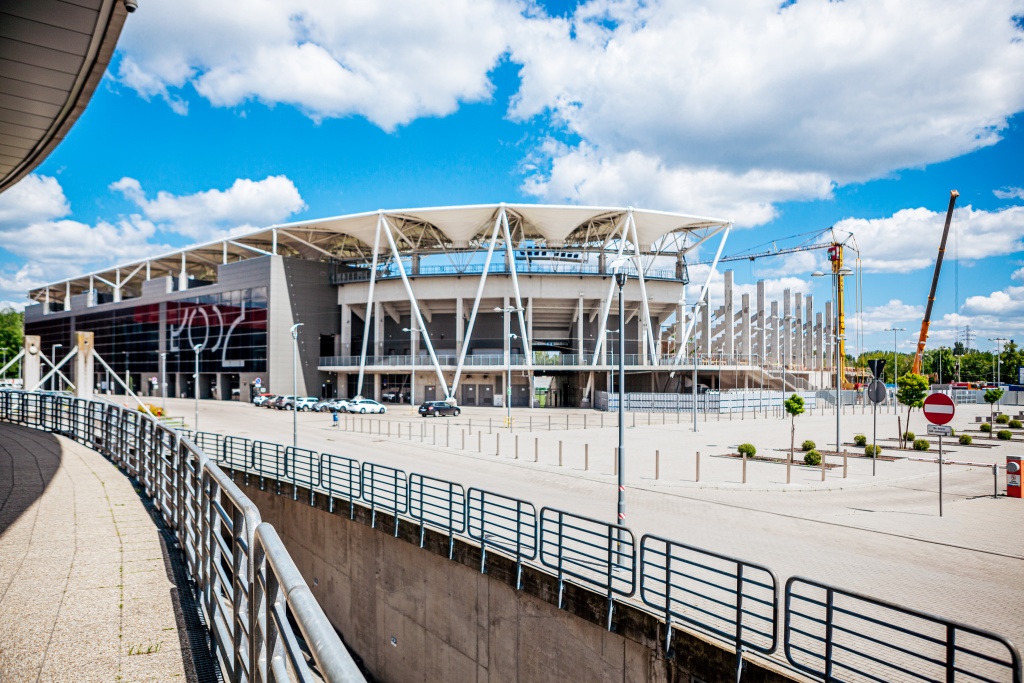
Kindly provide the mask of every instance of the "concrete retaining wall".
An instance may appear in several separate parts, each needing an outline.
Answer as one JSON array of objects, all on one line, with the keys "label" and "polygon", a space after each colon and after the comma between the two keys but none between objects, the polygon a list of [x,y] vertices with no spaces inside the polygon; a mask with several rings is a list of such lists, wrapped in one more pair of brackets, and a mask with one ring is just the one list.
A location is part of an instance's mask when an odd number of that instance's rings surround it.
[{"label": "concrete retaining wall", "polygon": [[[351,650],[380,682],[438,681],[519,682],[567,681],[666,682],[735,681],[735,655],[720,646],[676,631],[672,658],[663,656],[664,625],[644,611],[617,605],[613,633],[605,629],[607,612],[605,596],[570,585],[565,590],[564,609],[557,609],[558,584],[555,576],[529,568],[524,569],[523,588],[515,591],[515,563],[495,554],[488,554],[488,574],[479,573],[480,548],[456,540],[453,560],[448,560],[448,538],[427,530],[424,549],[419,548],[419,527],[401,520],[397,539],[393,535],[393,518],[378,512],[376,529],[370,527],[370,510],[356,505],[354,521],[349,519],[349,503],[336,500],[333,514],[327,511],[328,501],[319,493],[311,507],[309,492],[300,488],[294,501],[291,485],[282,484],[280,496],[270,480],[261,492],[256,478],[236,475],[237,482],[259,508],[264,519],[277,527],[303,576]],[[742,680],[772,682],[789,679],[748,661]]]}]

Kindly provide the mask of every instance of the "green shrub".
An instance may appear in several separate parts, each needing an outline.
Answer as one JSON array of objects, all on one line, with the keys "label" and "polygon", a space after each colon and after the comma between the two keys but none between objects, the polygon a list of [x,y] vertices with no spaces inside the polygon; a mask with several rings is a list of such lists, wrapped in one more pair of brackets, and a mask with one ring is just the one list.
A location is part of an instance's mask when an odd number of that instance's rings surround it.
[{"label": "green shrub", "polygon": [[859,434],[853,437],[853,441],[856,446],[863,447],[867,445],[867,436]]},{"label": "green shrub", "polygon": [[804,464],[811,466],[817,466],[821,464],[822,460],[821,456],[815,449],[809,449],[804,455]]},{"label": "green shrub", "polygon": [[1008,424],[1010,428],[1020,429],[1023,426],[1021,421],[1017,419],[1011,419]]},{"label": "green shrub", "polygon": [[921,451],[926,451],[930,449],[930,443],[928,440],[921,438],[923,439],[915,439],[913,442],[913,446],[914,450]]},{"label": "green shrub", "polygon": [[744,455],[748,457],[753,457],[756,453],[756,447],[749,443],[742,443],[737,448],[739,454]]},{"label": "green shrub", "polygon": [[961,434],[959,437],[959,443],[962,445],[971,445],[973,441],[972,437],[967,434]]},{"label": "green shrub", "polygon": [[815,442],[811,440],[804,440],[801,446],[801,451],[808,452],[814,450],[816,446]]},{"label": "green shrub", "polygon": [[998,414],[995,419],[996,423],[1001,424],[1007,424],[1009,421],[1009,416],[1004,414]]},{"label": "green shrub", "polygon": [[980,426],[980,431],[987,433],[991,433],[992,429],[992,425],[989,423],[982,423]]},{"label": "green shrub", "polygon": [[1012,436],[1012,432],[1009,430],[999,430],[997,433],[997,438],[1001,440],[1011,440]]},{"label": "green shrub", "polygon": [[876,457],[881,454],[882,450],[881,446],[876,445],[866,444],[864,451],[866,456],[871,457]]},{"label": "green shrub", "polygon": [[903,437],[906,442],[911,442],[915,439],[915,435],[913,432],[907,431],[903,433]]}]

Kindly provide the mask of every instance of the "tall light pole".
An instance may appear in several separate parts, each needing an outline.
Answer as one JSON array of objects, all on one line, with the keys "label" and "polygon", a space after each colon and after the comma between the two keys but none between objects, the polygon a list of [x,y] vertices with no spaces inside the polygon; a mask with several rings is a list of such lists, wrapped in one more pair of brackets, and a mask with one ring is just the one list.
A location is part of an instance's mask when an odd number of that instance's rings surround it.
[{"label": "tall light pole", "polygon": [[694,434],[698,431],[697,410],[697,396],[698,368],[697,370],[698,359],[696,335],[696,321],[698,304],[694,304],[692,316],[693,324],[693,340],[694,362],[692,385],[692,405],[693,413],[692,417]]},{"label": "tall light pole", "polygon": [[298,411],[297,374],[298,365],[297,356],[297,344],[298,328],[304,325],[303,323],[297,323],[292,326],[290,331],[293,341],[293,440],[293,447],[297,449],[297,415]]},{"label": "tall light pole", "polygon": [[[509,333],[507,372],[507,385],[505,391],[506,395],[505,400],[507,411],[507,425],[510,431],[512,427],[511,410],[512,389],[511,384],[511,372],[512,340],[518,338],[515,334]],[[503,329],[509,329],[508,317],[510,313],[523,311],[521,307],[507,306],[505,307],[495,307],[493,311],[503,313],[504,317],[503,322]],[[527,352],[524,348],[524,353]]]},{"label": "tall light pole", "polygon": [[898,391],[898,367],[897,344],[897,333],[901,331],[906,331],[906,328],[899,328],[894,327],[888,328],[882,331],[894,331],[894,364],[893,368],[894,374],[894,391]]},{"label": "tall light pole", "polygon": [[625,396],[624,377],[624,363],[625,345],[624,326],[625,318],[624,309],[623,288],[627,281],[627,273],[620,267],[615,270],[615,281],[618,287],[618,304],[619,342],[618,365],[618,443],[617,460],[618,480],[617,523],[621,526],[625,525],[626,510],[625,495],[625,456],[624,433]]},{"label": "tall light pole", "polygon": [[167,381],[166,383],[166,362],[167,352],[159,352],[160,366],[161,391],[162,401],[162,410],[164,415],[166,415]]},{"label": "tall light pole", "polygon": [[417,328],[408,328],[403,328],[403,332],[410,332],[410,338],[411,372],[410,378],[411,382],[411,392],[410,405],[416,406],[415,380],[417,348],[415,342],[417,333],[425,333],[425,330]]},{"label": "tall light pole", "polygon": [[[835,341],[835,359],[836,373],[835,380],[836,402],[836,452],[842,452],[841,432],[842,368],[845,360],[842,356],[844,336],[839,323],[843,316],[843,311],[838,310],[842,300],[839,294],[842,278],[853,273],[849,267],[842,267],[832,273],[832,293],[835,319],[832,321]],[[815,271],[812,276],[821,277],[825,274],[820,271]]]},{"label": "tall light pole", "polygon": [[998,338],[989,338],[989,340],[997,343],[996,365],[997,371],[996,381],[997,387],[1001,382],[1001,362],[1002,344],[1010,340],[1000,337]]},{"label": "tall light pole", "polygon": [[199,394],[200,378],[199,374],[200,370],[200,354],[204,347],[203,343],[194,345],[193,349],[195,354],[194,395],[195,425],[194,429],[197,433],[199,430]]},{"label": "tall light pole", "polygon": [[[57,363],[57,358],[56,354],[58,348],[62,348],[63,344],[52,344],[52,353],[51,357],[53,362],[53,366],[56,367]],[[51,390],[56,390],[57,386],[57,379],[58,375],[55,371],[51,378]]]}]

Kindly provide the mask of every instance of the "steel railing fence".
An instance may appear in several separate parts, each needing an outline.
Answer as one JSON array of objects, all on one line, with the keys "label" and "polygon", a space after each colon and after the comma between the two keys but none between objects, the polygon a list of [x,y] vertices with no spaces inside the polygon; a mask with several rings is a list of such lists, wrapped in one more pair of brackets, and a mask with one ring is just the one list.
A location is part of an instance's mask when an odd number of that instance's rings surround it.
[{"label": "steel railing fence", "polygon": [[[665,650],[671,651],[672,626],[686,626],[732,644],[741,676],[744,652],[776,653],[781,630],[786,659],[797,670],[830,681],[956,680],[1023,682],[1020,652],[1006,639],[986,631],[802,578],[788,580],[781,606],[778,579],[771,568],[648,534],[637,545],[630,529],[461,484],[328,453],[209,433],[170,430],[145,415],[105,403],[0,391],[0,419],[48,429],[47,425],[73,429],[72,438],[98,449],[126,468],[136,461],[147,492],[174,523],[194,576],[209,600],[204,605],[219,643],[237,642],[258,653],[264,667],[269,656],[272,669],[295,667],[294,635],[280,630],[282,602],[258,603],[252,595],[286,602],[293,611],[306,603],[299,596],[293,605],[285,584],[291,560],[265,561],[274,545],[267,525],[232,481],[197,444],[205,443],[215,460],[232,468],[232,476],[271,478],[279,495],[282,483],[328,494],[332,513],[336,498],[349,503],[349,518],[355,518],[355,503],[364,502],[371,510],[371,526],[378,510],[392,515],[396,535],[403,515],[418,525],[421,546],[428,526],[446,534],[452,558],[455,537],[467,538],[481,546],[480,572],[486,572],[489,551],[516,561],[516,589],[521,588],[525,563],[553,570],[559,581],[559,606],[566,581],[605,593],[610,629],[616,601],[638,594],[641,604],[666,623]],[[268,529],[264,550],[252,553],[258,530]],[[252,663],[224,663],[230,650],[217,651],[226,672]],[[238,586],[261,587],[239,594]],[[71,422],[53,416],[68,411]],[[264,626],[255,629],[256,610]]]},{"label": "steel railing fence", "polygon": [[786,582],[785,653],[790,663],[799,670],[828,681],[979,681],[987,683],[1006,681],[1022,683],[1021,658],[1015,646],[1008,640],[992,632],[800,577],[792,577]]},{"label": "steel railing fence", "polygon": [[[188,571],[195,583],[215,654],[225,680],[234,682],[299,680],[359,682],[365,680],[301,576],[273,527],[262,521],[258,510],[199,443],[210,449],[217,459],[235,458],[239,449],[227,449],[228,440],[216,434],[199,434],[195,442],[180,431],[170,429],[148,415],[104,402],[4,390],[0,395],[0,420],[62,434],[101,453],[137,480],[179,542]],[[274,471],[287,471],[287,465],[275,460]]]}]

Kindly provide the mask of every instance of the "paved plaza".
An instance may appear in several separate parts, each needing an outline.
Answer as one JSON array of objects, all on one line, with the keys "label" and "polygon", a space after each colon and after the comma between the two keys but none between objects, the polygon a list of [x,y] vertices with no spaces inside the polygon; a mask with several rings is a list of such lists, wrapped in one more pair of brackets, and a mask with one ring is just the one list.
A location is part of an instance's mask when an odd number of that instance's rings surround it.
[{"label": "paved plaza", "polygon": [[[1020,599],[1019,581],[1024,572],[1024,501],[1005,498],[1005,471],[998,471],[999,498],[993,498],[992,462],[1004,463],[1006,454],[1024,452],[1020,435],[1012,443],[976,440],[977,446],[950,445],[945,451],[946,458],[977,465],[947,465],[943,474],[944,517],[938,515],[938,465],[905,459],[929,454],[895,451],[896,415],[883,409],[878,416],[879,444],[897,460],[880,460],[874,477],[870,458],[849,457],[845,479],[840,457],[830,457],[824,483],[819,469],[794,464],[789,486],[784,464],[753,461],[747,463],[747,484],[742,484],[742,461],[721,456],[745,441],[753,443],[761,453],[785,458],[790,438],[790,420],[768,415],[701,416],[696,434],[688,415],[645,413],[626,416],[627,524],[638,534],[653,533],[770,566],[783,580],[797,574],[991,629],[1019,643],[1024,641],[1024,603]],[[329,414],[298,413],[299,447],[397,467],[490,490],[592,517],[614,520],[616,488],[612,461],[618,435],[613,416],[588,410],[513,410],[514,430],[503,429],[505,410],[467,407],[459,418],[419,419],[409,406],[393,405],[386,415],[350,416],[335,430]],[[199,429],[291,444],[293,413],[234,403],[203,401]],[[797,417],[796,442],[812,438],[822,449],[835,440],[835,412],[821,409]],[[872,414],[857,407],[841,417],[844,444],[858,433],[871,436]],[[959,406],[954,428],[976,428],[975,416],[988,416],[987,406]],[[193,421],[193,402],[169,399],[168,412]],[[915,410],[909,428],[923,435],[925,419]],[[696,481],[696,451],[701,451],[701,479]],[[1020,408],[1004,407],[1015,416]]]},{"label": "paved plaza", "polygon": [[88,681],[107,682],[196,680],[183,658],[176,618],[177,589],[169,575],[159,531],[129,479],[100,454],[66,439],[31,429],[0,423],[0,681]]}]

